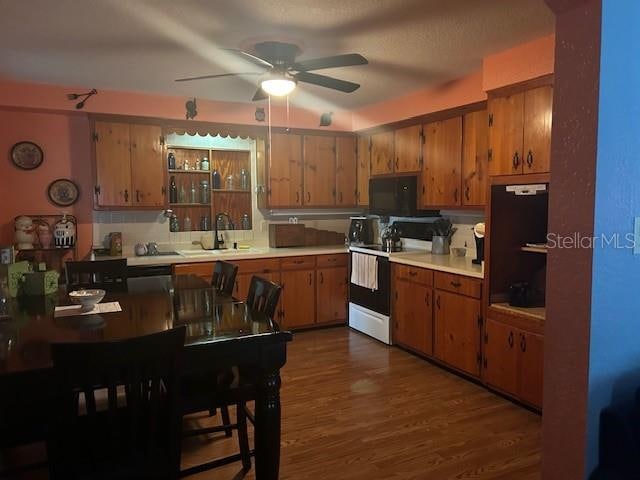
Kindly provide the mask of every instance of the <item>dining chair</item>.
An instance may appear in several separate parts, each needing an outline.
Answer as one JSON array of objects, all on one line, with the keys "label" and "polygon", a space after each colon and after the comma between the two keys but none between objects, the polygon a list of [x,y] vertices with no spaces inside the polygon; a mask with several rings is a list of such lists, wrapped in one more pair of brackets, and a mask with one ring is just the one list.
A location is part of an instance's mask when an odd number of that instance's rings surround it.
[{"label": "dining chair", "polygon": [[[175,479],[179,478],[181,449],[180,372],[180,362],[185,340],[185,326],[150,335],[117,341],[58,344],[52,344],[51,349],[57,393],[52,412],[53,428],[47,444],[51,479]],[[97,400],[99,393],[107,391],[104,406]],[[80,409],[79,394],[85,398]]]},{"label": "dining chair", "polygon": [[269,318],[273,320],[275,315],[282,288],[281,286],[275,283],[258,276],[253,276],[251,280],[246,302],[253,309],[266,314]]},{"label": "dining chair", "polygon": [[66,281],[68,290],[79,288],[98,288],[111,291],[116,290],[127,290],[127,259],[115,259],[113,260],[87,261],[69,261],[65,263]]},{"label": "dining chair", "polygon": [[232,295],[238,270],[238,266],[229,262],[218,260],[215,262],[212,280],[212,286],[221,293]]}]

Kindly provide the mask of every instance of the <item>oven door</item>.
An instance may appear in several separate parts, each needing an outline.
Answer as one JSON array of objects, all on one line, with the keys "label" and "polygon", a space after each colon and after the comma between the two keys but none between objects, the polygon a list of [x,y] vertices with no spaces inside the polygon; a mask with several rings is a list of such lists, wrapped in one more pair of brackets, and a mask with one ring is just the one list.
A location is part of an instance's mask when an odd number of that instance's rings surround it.
[{"label": "oven door", "polygon": [[390,267],[388,258],[381,256],[377,256],[378,282],[378,289],[374,291],[354,284],[349,282],[349,302],[386,316],[390,316]]}]

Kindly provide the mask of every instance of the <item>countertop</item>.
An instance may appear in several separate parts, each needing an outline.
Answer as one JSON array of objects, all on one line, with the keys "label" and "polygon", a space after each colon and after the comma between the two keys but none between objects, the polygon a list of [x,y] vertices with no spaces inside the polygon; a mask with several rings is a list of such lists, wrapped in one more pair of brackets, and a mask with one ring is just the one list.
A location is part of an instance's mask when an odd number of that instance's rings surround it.
[{"label": "countertop", "polygon": [[483,269],[481,265],[476,265],[472,263],[472,258],[468,257],[455,257],[451,255],[434,255],[429,252],[419,251],[406,251],[402,252],[391,253],[389,257],[390,262],[403,264],[456,274],[480,279],[484,278]]},{"label": "countertop", "polygon": [[[134,256],[136,255],[118,257],[108,256],[100,256],[96,257],[96,261],[118,258],[126,258],[128,266],[158,266],[185,263],[210,262],[217,260],[238,260],[296,256],[315,255],[348,253],[347,247],[343,246],[319,246],[315,247],[275,248],[265,247],[261,248],[215,251],[193,250],[188,254],[145,256]],[[180,250],[182,253],[186,250]]]}]

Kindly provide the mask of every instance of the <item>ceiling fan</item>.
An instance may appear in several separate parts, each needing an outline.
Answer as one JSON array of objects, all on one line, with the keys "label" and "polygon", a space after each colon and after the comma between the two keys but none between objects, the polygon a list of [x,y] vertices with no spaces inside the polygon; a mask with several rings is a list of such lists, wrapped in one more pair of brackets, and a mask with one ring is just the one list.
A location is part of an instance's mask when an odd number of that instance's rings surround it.
[{"label": "ceiling fan", "polygon": [[296,57],[300,54],[300,50],[296,44],[268,41],[254,45],[255,55],[242,50],[224,49],[239,55],[265,71],[259,72],[250,72],[218,74],[176,79],[180,82],[234,76],[246,76],[250,75],[263,76],[260,86],[253,97],[253,101],[266,99],[269,95],[278,96],[288,95],[296,86],[297,82],[304,82],[347,93],[351,93],[359,88],[359,84],[310,72],[316,70],[369,64],[367,59],[361,55],[353,53],[313,59],[296,62]]}]

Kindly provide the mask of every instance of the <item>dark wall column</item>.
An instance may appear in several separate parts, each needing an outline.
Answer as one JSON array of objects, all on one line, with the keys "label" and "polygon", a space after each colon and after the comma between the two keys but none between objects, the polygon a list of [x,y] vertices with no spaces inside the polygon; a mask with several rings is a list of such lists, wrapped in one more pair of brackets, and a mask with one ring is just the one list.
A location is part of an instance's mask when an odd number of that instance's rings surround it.
[{"label": "dark wall column", "polygon": [[[549,232],[558,235],[569,236],[577,233],[585,237],[593,236],[598,115],[601,7],[601,0],[546,0],[556,15],[556,37],[549,218]],[[570,249],[550,249],[548,256],[545,338],[543,428],[543,459],[542,478],[546,480],[565,479],[579,480],[586,477],[586,454],[592,270],[592,250],[587,248]]]}]

